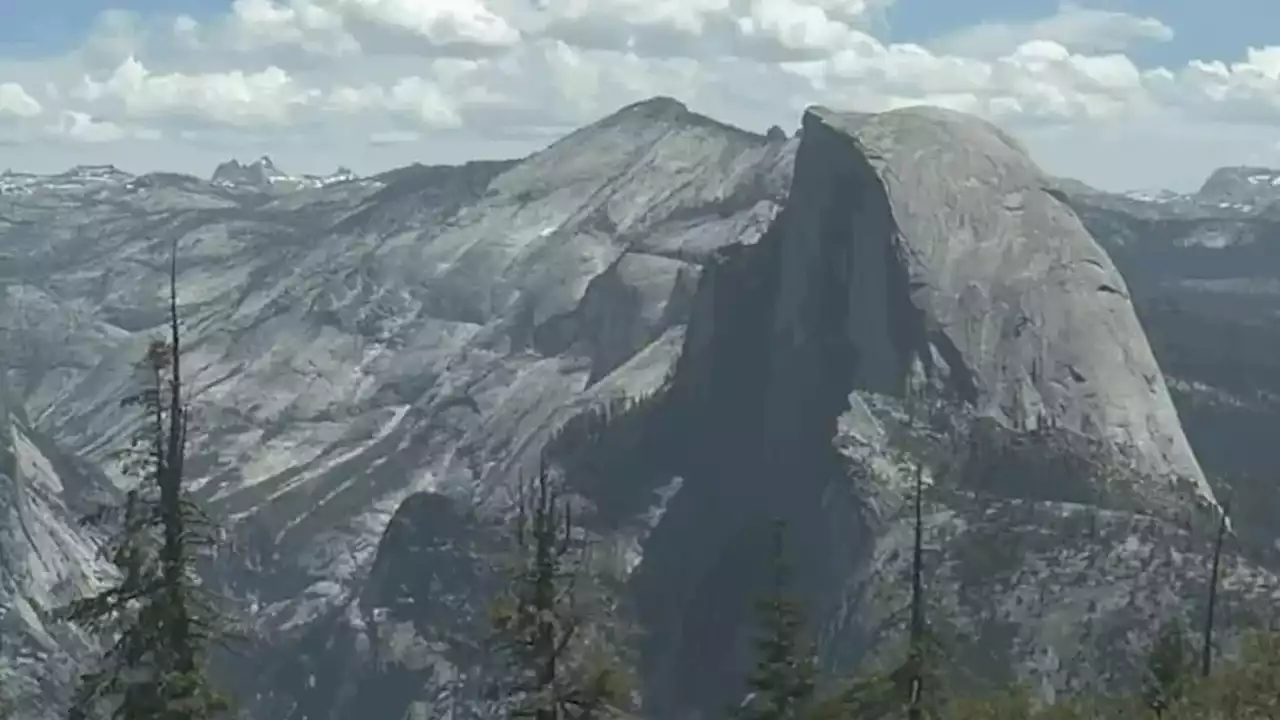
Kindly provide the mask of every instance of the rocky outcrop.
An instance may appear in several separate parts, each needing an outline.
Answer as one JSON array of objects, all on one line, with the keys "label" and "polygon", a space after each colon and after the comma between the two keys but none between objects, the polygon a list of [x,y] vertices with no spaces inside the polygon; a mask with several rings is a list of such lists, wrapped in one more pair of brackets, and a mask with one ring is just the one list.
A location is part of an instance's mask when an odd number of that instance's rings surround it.
[{"label": "rocky outcrop", "polygon": [[[646,634],[644,666],[653,710],[659,716],[710,717],[739,693],[750,639],[750,596],[760,585],[762,541],[770,517],[789,521],[800,589],[817,621],[828,667],[847,672],[874,657],[891,655],[901,636],[910,532],[901,510],[910,483],[900,464],[923,464],[929,489],[930,614],[978,676],[1030,678],[1046,691],[1134,681],[1137,648],[1160,617],[1192,612],[1202,591],[1208,532],[1218,512],[1116,268],[1022,149],[997,129],[972,117],[935,109],[910,109],[875,115],[843,115],[817,108],[807,112],[788,203],[759,245],[727,248],[699,288],[682,356],[664,393],[644,409],[650,420],[623,430],[646,456],[620,454],[611,465],[629,484],[613,498],[679,476],[682,485],[649,538],[634,582]],[[1277,592],[1271,572],[1235,558],[1242,576],[1231,602],[1259,613]],[[1179,548],[1177,562],[1155,562],[1170,546]]]},{"label": "rocky outcrop", "polygon": [[[1280,463],[1280,445],[1274,442],[1275,428],[1280,427],[1280,325],[1274,321],[1280,311],[1280,223],[1263,211],[1244,215],[1232,209],[1203,209],[1196,215],[1163,212],[1163,205],[1153,203],[1143,212],[1134,212],[1097,194],[1071,193],[1065,197],[1116,262],[1128,282],[1143,326],[1164,371],[1186,432],[1221,501],[1231,503],[1234,526],[1251,553],[1275,555],[1280,531],[1273,519],[1280,513],[1280,495],[1273,480]],[[1280,186],[1265,186],[1275,198],[1280,198]]]},{"label": "rocky outcrop", "polygon": [[221,184],[234,185],[246,185],[254,187],[268,187],[273,183],[288,176],[277,168],[269,157],[264,156],[246,165],[234,159],[222,163],[217,166],[211,177],[212,182]]},{"label": "rocky outcrop", "polygon": [[[484,672],[493,662],[483,648],[488,608],[484,600],[494,588],[494,538],[470,504],[428,491],[408,497],[389,522],[360,595],[306,626],[301,637],[257,655],[247,667],[240,668],[244,685],[264,688],[255,705],[259,714],[292,720],[385,717],[445,718],[484,717]],[[265,677],[250,677],[261,671]]]},{"label": "rocky outcrop", "polygon": [[4,681],[6,700],[20,717],[37,717],[66,698],[71,679],[76,678],[78,658],[93,648],[92,641],[67,627],[47,622],[51,613],[83,592],[90,591],[112,571],[98,552],[98,536],[79,526],[78,519],[97,503],[111,498],[111,488],[95,469],[59,450],[49,439],[35,430],[9,397],[0,375],[0,629],[0,676]]},{"label": "rocky outcrop", "polygon": [[[544,443],[567,418],[620,397],[644,396],[662,383],[677,356],[697,279],[721,246],[758,241],[787,191],[795,146],[700,117],[668,98],[626,108],[525,159],[450,167],[413,166],[372,178],[293,191],[192,183],[176,206],[172,189],[149,183],[75,187],[34,180],[22,200],[6,206],[0,228],[4,278],[12,281],[0,312],[12,341],[0,345],[0,360],[38,428],[74,454],[100,464],[127,440],[130,417],[118,400],[132,390],[134,361],[163,317],[160,291],[174,242],[179,250],[178,293],[185,325],[194,400],[190,470],[202,496],[226,522],[226,550],[214,565],[216,580],[240,601],[265,642],[247,651],[286,665],[256,668],[242,690],[250,709],[328,706],[364,719],[359,701],[381,686],[378,674],[365,675],[340,698],[328,693],[352,666],[351,643],[363,642],[362,613],[388,609],[366,594],[387,526],[406,500],[426,490],[482,504],[503,503],[505,486],[530,468]],[[268,698],[276,686],[295,689],[302,698]]]},{"label": "rocky outcrop", "polygon": [[1237,207],[1256,208],[1263,207],[1276,201],[1280,196],[1280,172],[1272,168],[1244,166],[1219,168],[1210,174],[1196,194],[1197,199],[1205,202]]},{"label": "rocky outcrop", "polygon": [[[927,382],[1017,432],[1044,426],[1090,435],[1106,441],[1147,483],[1131,489],[1148,511],[1165,502],[1169,482],[1179,482],[1203,504],[1212,504],[1212,494],[1192,453],[1119,272],[1067,205],[1045,190],[1049,181],[1018,145],[998,130],[975,118],[935,108],[872,116],[840,115],[816,108],[807,114],[796,182],[787,212],[795,224],[784,229],[790,251],[785,255],[777,323],[792,327],[815,263],[828,262],[817,250],[825,232],[848,236],[849,334],[858,356],[854,386],[875,392],[899,392],[913,364],[919,364]],[[852,211],[843,219],[823,210],[842,202]]]}]

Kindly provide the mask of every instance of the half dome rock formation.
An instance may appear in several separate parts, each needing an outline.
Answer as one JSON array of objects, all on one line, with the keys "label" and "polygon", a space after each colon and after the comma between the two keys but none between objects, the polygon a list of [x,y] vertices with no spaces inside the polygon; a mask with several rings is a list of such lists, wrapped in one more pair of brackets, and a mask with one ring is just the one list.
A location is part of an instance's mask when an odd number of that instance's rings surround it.
[{"label": "half dome rock formation", "polygon": [[1205,505],[1213,504],[1212,493],[1184,435],[1160,371],[1130,301],[1126,282],[1074,213],[1059,197],[1045,189],[1051,183],[1016,142],[992,125],[974,117],[936,108],[913,108],[877,115],[841,114],[817,107],[805,113],[806,141],[801,145],[794,186],[781,231],[787,237],[777,310],[783,338],[796,342],[789,329],[803,326],[794,317],[804,309],[816,263],[831,262],[822,249],[840,243],[850,293],[845,330],[857,353],[854,386],[881,394],[900,391],[913,362],[942,390],[1011,430],[1026,431],[1046,425],[1100,439],[1137,470],[1128,477],[1146,508],[1179,509],[1182,499],[1167,504],[1170,481]]},{"label": "half dome rock formation", "polygon": [[[675,373],[662,395],[644,406],[648,423],[616,423],[632,442],[606,439],[606,446],[643,448],[634,455],[582,463],[613,471],[631,497],[644,472],[655,491],[675,476],[682,484],[649,537],[635,578],[637,605],[646,633],[644,672],[656,716],[708,717],[736,697],[750,653],[751,597],[764,581],[760,566],[770,517],[788,522],[800,594],[808,599],[828,666],[846,671],[901,650],[913,521],[904,512],[916,466],[925,474],[930,618],[969,669],[987,677],[1022,676],[1051,695],[1058,690],[1131,682],[1135,678],[1129,641],[1159,618],[1187,611],[1203,594],[1216,501],[1190,448],[1119,272],[1025,152],[999,129],[977,118],[935,108],[912,108],[872,115],[806,111],[788,201],[760,243],[722,248],[721,262],[703,276]],[[1271,573],[1240,562],[1237,607],[1261,609],[1278,587]]]}]

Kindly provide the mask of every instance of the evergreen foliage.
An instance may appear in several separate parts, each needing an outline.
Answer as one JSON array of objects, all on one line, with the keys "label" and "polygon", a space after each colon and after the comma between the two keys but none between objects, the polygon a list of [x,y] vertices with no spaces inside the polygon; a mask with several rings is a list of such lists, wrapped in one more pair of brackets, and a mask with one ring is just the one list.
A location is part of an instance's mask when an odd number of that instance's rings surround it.
[{"label": "evergreen foliage", "polygon": [[501,681],[508,717],[541,720],[597,720],[624,716],[635,708],[635,690],[630,671],[619,648],[617,604],[594,575],[589,543],[569,498],[549,467],[543,464],[534,480],[521,484],[511,528],[511,561],[506,584],[490,609],[494,643],[505,664]]},{"label": "evergreen foliage", "polygon": [[772,581],[769,593],[756,602],[761,632],[756,640],[757,665],[747,680],[748,697],[733,713],[738,720],[797,720],[813,710],[818,668],[814,648],[804,640],[804,613],[797,600],[789,595],[789,568],[785,556],[784,539],[785,527],[780,521],[774,523],[772,534]]},{"label": "evergreen foliage", "polygon": [[102,637],[108,645],[95,670],[83,675],[69,715],[72,720],[204,720],[224,714],[229,704],[213,687],[206,666],[210,645],[224,634],[223,620],[211,599],[200,587],[195,564],[200,547],[211,542],[211,522],[186,488],[184,471],[189,412],[184,394],[181,336],[177,306],[175,249],[170,269],[168,339],[152,341],[139,368],[145,379],[141,391],[123,400],[123,406],[138,409],[142,421],[131,445],[118,455],[123,471],[136,482],[119,506],[102,507],[83,520],[111,532],[106,552],[118,571],[118,580],[96,594],[78,599],[61,610],[64,618]]}]

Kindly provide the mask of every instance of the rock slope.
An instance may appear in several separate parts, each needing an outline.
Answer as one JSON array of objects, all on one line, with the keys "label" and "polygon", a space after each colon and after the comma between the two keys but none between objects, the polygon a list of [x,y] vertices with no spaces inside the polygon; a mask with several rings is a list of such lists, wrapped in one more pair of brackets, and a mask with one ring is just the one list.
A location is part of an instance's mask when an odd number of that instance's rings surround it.
[{"label": "rock slope", "polygon": [[[179,290],[194,388],[193,473],[211,507],[227,519],[228,557],[216,567],[221,581],[253,611],[266,645],[286,647],[317,623],[363,615],[359,604],[387,523],[404,501],[420,492],[440,492],[483,503],[526,469],[563,418],[616,395],[641,395],[660,384],[679,349],[685,315],[703,265],[724,244],[755,242],[787,192],[794,142],[744,132],[692,114],[676,101],[660,98],[630,107],[519,162],[477,163],[458,168],[410,167],[373,178],[273,194],[184,176],[151,175],[117,181],[27,183],[22,193],[0,195],[0,246],[7,342],[0,351],[9,381],[37,429],[89,462],[101,463],[126,437],[131,417],[117,403],[131,388],[133,363],[162,318],[163,274],[175,242],[179,253]],[[304,673],[300,687],[268,688],[307,692],[315,682]],[[369,710],[357,704],[333,712]]]},{"label": "rock slope", "polygon": [[[778,514],[791,520],[801,589],[809,600],[833,671],[895,652],[907,534],[903,463],[924,462],[929,483],[931,612],[965,662],[989,677],[1016,672],[1053,690],[1126,678],[1151,617],[1194,611],[1202,586],[1207,522],[1217,511],[1127,296],[1163,286],[1171,275],[1121,277],[1076,214],[1133,275],[1174,217],[1248,233],[1241,208],[1195,209],[1099,194],[1046,179],[1009,138],[971,117],[920,109],[868,116],[811,110],[799,138],[744,133],[659,98],[629,107],[519,161],[405,168],[370,178],[287,184],[79,168],[55,177],[0,176],[0,356],[13,440],[3,507],[38,508],[39,532],[5,535],[3,603],[36,650],[4,651],[5,671],[23,676],[31,717],[55,711],[56,688],[83,642],[21,607],[44,606],[105,571],[91,553],[95,540],[72,522],[82,495],[112,492],[98,472],[131,427],[117,401],[133,386],[132,363],[159,326],[169,249],[180,250],[179,290],[196,386],[193,474],[229,533],[209,576],[242,602],[262,641],[230,669],[255,718],[484,717],[483,654],[475,652],[494,539],[479,520],[559,429],[553,451],[599,510],[597,530],[635,565],[633,601],[646,628],[643,668],[654,716],[715,716],[740,690],[750,595],[758,587],[763,522]],[[1264,562],[1232,554],[1228,605],[1241,623],[1276,587]],[[1171,334],[1155,343],[1181,362],[1173,398],[1188,412],[1180,383],[1206,385],[1196,339]],[[1197,420],[1196,453],[1221,441],[1210,421]],[[1208,294],[1178,296],[1204,311]],[[1275,534],[1257,521],[1259,546]],[[926,400],[904,403],[907,387]]]},{"label": "rock slope", "polygon": [[113,490],[97,470],[60,451],[49,439],[31,426],[20,407],[16,407],[0,381],[0,599],[0,626],[4,627],[0,648],[0,676],[14,710],[24,718],[48,708],[46,701],[60,702],[77,670],[76,658],[88,647],[86,639],[48,620],[49,614],[82,592],[91,591],[112,572],[98,554],[98,537],[79,526],[78,518],[96,503],[110,498]]},{"label": "rock slope", "polygon": [[[1166,211],[1161,203],[1116,203],[1114,197],[1091,192],[1071,192],[1065,197],[1112,256],[1129,283],[1141,320],[1167,378],[1182,423],[1221,500],[1232,503],[1235,527],[1252,552],[1275,554],[1278,528],[1274,521],[1280,502],[1274,479],[1280,460],[1280,448],[1274,441],[1276,427],[1280,427],[1280,288],[1280,223],[1272,212],[1261,210],[1248,213],[1202,204],[1196,213]],[[1255,169],[1230,169],[1215,176],[1248,179],[1265,173]],[[1280,186],[1262,184],[1271,193],[1260,206],[1280,201]]]}]

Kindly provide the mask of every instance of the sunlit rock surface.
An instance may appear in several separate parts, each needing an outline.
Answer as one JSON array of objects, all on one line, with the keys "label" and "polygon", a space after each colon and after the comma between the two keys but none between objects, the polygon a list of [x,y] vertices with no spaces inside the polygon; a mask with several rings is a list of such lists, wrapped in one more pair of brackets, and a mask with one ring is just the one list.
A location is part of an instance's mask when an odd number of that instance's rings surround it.
[{"label": "sunlit rock surface", "polygon": [[[195,413],[192,476],[228,531],[209,577],[236,599],[261,638],[231,673],[248,711],[263,719],[485,716],[477,642],[496,539],[484,518],[563,424],[571,423],[554,449],[598,511],[593,527],[635,567],[633,604],[646,631],[642,665],[654,717],[716,716],[739,691],[768,519],[789,519],[799,587],[810,603],[829,668],[842,671],[898,648],[910,535],[904,511],[914,462],[926,464],[931,616],[965,664],[986,677],[1022,675],[1052,692],[1130,677],[1153,616],[1198,612],[1218,499],[1235,499],[1240,543],[1232,545],[1223,611],[1237,625],[1275,593],[1269,557],[1280,496],[1265,478],[1279,393],[1274,334],[1277,223],[1267,212],[1189,196],[1165,202],[1111,195],[1043,176],[1012,140],[976,119],[932,109],[854,116],[813,109],[800,136],[732,129],[661,97],[625,109],[523,160],[294,181],[267,163],[226,168],[216,180],[85,167],[55,176],[0,175],[0,359],[7,412],[0,449],[4,618],[3,672],[20,677],[23,707],[52,717],[84,642],[40,612],[107,573],[77,516],[91,499],[111,496],[109,455],[126,441],[131,418],[118,401],[133,388],[133,364],[162,321],[165,272],[175,243]],[[929,399],[923,407],[902,401],[908,386]]]}]

